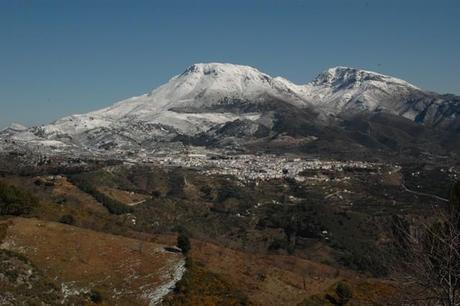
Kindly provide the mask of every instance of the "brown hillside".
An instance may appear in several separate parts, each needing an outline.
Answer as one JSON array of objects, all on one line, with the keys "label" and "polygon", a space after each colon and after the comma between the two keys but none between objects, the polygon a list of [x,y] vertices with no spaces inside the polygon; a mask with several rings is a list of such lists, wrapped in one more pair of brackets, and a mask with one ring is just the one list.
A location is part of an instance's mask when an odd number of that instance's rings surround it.
[{"label": "brown hillside", "polygon": [[172,280],[174,274],[184,263],[182,255],[165,251],[163,246],[148,242],[107,234],[92,231],[62,224],[32,219],[15,218],[0,222],[1,227],[5,222],[8,226],[0,248],[16,252],[25,256],[49,278],[55,280],[57,285],[61,287],[65,297],[70,299],[72,295],[87,294],[92,291],[98,291],[105,302],[111,305],[147,305],[150,299],[158,295],[157,289]]}]

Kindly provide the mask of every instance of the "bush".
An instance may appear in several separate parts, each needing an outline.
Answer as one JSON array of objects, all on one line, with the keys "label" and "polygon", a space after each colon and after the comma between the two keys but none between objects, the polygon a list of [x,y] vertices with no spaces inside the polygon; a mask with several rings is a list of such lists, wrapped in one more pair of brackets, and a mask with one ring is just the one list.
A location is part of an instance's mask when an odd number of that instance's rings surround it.
[{"label": "bush", "polygon": [[349,302],[349,301],[352,297],[352,292],[350,287],[346,284],[342,282],[339,282],[337,285],[336,289],[336,293],[338,297],[338,304],[340,305],[344,305]]},{"label": "bush", "polygon": [[75,222],[75,220],[73,216],[68,214],[64,215],[59,219],[59,222],[64,224],[73,225]]},{"label": "bush", "polygon": [[268,248],[269,250],[274,251],[274,250],[287,249],[288,245],[287,239],[275,238],[270,244]]},{"label": "bush", "polygon": [[382,277],[387,276],[389,272],[389,268],[388,268],[391,263],[391,254],[384,250],[379,249],[367,244],[361,243],[355,246],[346,246],[349,248],[344,250],[344,254],[341,256],[340,261],[346,266],[352,269],[360,271],[367,271],[371,273],[377,277]]},{"label": "bush", "polygon": [[180,232],[177,238],[177,247],[181,249],[183,254],[187,254],[191,248],[191,244],[188,235],[184,232]]},{"label": "bush", "polygon": [[185,196],[184,192],[185,182],[185,178],[184,174],[182,174],[180,170],[177,169],[173,170],[168,177],[169,192],[168,190],[167,196],[171,197],[182,198]]},{"label": "bush", "polygon": [[160,196],[162,195],[160,191],[156,190],[152,192],[151,195],[156,198],[162,197]]},{"label": "bush", "polygon": [[103,299],[102,300],[102,296],[98,291],[92,290],[90,293],[90,298],[92,302],[97,304],[101,303]]},{"label": "bush", "polygon": [[177,224],[175,225],[170,229],[174,232],[185,234],[185,235],[190,236],[190,234],[187,228],[184,226],[180,224]]},{"label": "bush", "polygon": [[17,216],[29,214],[38,204],[38,199],[31,194],[22,190],[18,189],[17,187],[8,185],[4,183],[0,182],[0,215],[13,215]]},{"label": "bush", "polygon": [[348,304],[352,297],[352,292],[350,287],[346,284],[342,282],[338,282],[335,288],[334,292],[329,293],[325,295],[325,299],[330,303],[333,305],[343,306]]}]

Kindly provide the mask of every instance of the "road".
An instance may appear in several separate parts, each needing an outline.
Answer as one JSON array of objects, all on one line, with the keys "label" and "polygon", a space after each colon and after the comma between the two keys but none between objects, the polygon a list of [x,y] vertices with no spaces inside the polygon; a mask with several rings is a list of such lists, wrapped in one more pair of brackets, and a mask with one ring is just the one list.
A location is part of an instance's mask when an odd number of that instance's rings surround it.
[{"label": "road", "polygon": [[126,204],[126,205],[131,206],[135,206],[143,203],[146,202],[146,199],[136,202]]},{"label": "road", "polygon": [[401,185],[405,191],[421,196],[424,196],[431,197],[438,200],[445,202],[449,202],[449,200],[445,198],[440,197],[436,195],[426,193],[412,190],[407,187],[403,182]]}]

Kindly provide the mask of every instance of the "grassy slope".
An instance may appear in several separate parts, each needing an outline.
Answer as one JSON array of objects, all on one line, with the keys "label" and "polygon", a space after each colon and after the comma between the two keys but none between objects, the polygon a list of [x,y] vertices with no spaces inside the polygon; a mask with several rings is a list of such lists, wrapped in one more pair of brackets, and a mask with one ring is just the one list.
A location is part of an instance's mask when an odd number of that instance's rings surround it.
[{"label": "grassy slope", "polygon": [[[401,206],[387,206],[399,192],[395,183],[389,184],[383,190],[390,193],[390,197],[381,195],[381,191],[376,188],[379,184],[379,176],[367,181],[367,176],[358,177],[351,187],[367,196],[362,205],[358,200],[353,208],[343,208],[343,202],[354,200],[355,193],[342,200],[331,198],[326,204],[335,209],[311,211],[312,217],[331,234],[329,242],[321,238],[310,239],[298,238],[293,256],[287,256],[285,250],[267,251],[273,237],[286,238],[282,228],[262,227],[258,220],[265,217],[272,207],[276,213],[280,211],[279,206],[271,204],[255,209],[254,204],[268,202],[273,199],[284,201],[290,193],[299,198],[307,197],[312,201],[324,201],[324,193],[331,193],[351,186],[336,182],[310,187],[292,185],[283,181],[264,183],[257,186],[241,186],[233,180],[222,177],[206,177],[185,169],[174,170],[134,168],[127,170],[123,168],[112,167],[108,170],[101,170],[85,174],[84,178],[113,198],[122,192],[124,196],[119,201],[125,200],[126,191],[152,198],[134,208],[137,224],[133,225],[125,215],[116,216],[108,213],[106,209],[91,196],[83,192],[64,178],[58,181],[52,186],[35,186],[34,178],[14,177],[7,179],[17,185],[30,190],[40,198],[40,207],[31,214],[45,220],[57,221],[64,214],[75,215],[76,225],[99,231],[114,233],[175,244],[174,238],[168,241],[163,234],[170,232],[178,225],[186,226],[198,240],[193,241],[192,257],[200,266],[196,273],[210,273],[224,283],[229,292],[240,292],[253,302],[263,304],[275,301],[279,304],[294,305],[311,295],[321,294],[342,278],[350,280],[354,288],[368,288],[360,291],[364,299],[373,299],[381,281],[364,282],[367,276],[343,268],[337,260],[355,250],[363,250],[362,246],[371,246],[382,238],[376,235],[380,229],[376,226],[381,219],[368,217],[376,207],[388,207],[387,215]],[[220,295],[218,288],[211,287],[209,296]],[[407,205],[411,205],[414,199],[407,198]],[[199,293],[201,284],[194,283]],[[251,214],[247,216],[243,215],[248,209]],[[237,217],[238,212],[244,217]],[[152,233],[158,234],[155,239]],[[381,295],[388,294],[383,290]]]},{"label": "grassy slope", "polygon": [[20,253],[25,256],[35,265],[41,268],[44,274],[59,284],[63,284],[72,290],[78,291],[84,294],[92,290],[100,292],[104,300],[111,304],[117,303],[121,305],[144,305],[148,302],[143,295],[153,291],[168,278],[172,275],[172,271],[182,259],[181,254],[164,252],[162,246],[153,243],[82,229],[78,227],[32,219],[15,218],[6,221],[9,225],[1,248]]}]

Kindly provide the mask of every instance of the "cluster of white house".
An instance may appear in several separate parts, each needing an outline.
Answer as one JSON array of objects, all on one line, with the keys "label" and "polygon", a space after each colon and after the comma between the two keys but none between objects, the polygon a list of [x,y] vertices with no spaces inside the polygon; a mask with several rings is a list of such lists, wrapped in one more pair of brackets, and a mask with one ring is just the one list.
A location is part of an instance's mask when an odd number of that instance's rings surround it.
[{"label": "cluster of white house", "polygon": [[218,156],[210,156],[206,154],[175,154],[167,156],[161,156],[155,157],[150,161],[167,166],[178,166],[201,170],[208,174],[231,175],[243,180],[266,180],[287,177],[299,180],[306,178],[301,173],[306,170],[325,170],[342,171],[345,169],[378,169],[383,165],[362,161],[341,161],[312,159],[294,158],[272,155],[252,155],[248,154],[240,155]]}]

